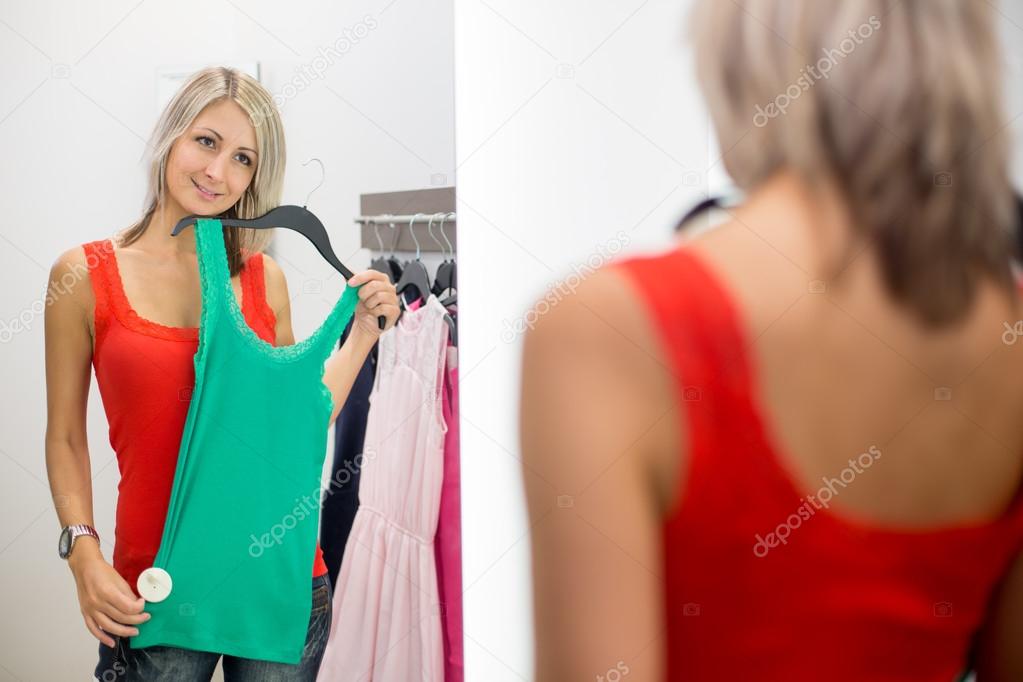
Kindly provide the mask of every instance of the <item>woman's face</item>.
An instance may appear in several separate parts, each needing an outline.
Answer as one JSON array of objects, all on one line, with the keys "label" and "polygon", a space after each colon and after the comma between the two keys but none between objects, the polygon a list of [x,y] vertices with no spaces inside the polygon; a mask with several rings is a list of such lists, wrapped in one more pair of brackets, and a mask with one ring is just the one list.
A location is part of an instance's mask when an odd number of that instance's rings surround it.
[{"label": "woman's face", "polygon": [[166,184],[172,200],[177,202],[186,214],[209,215],[221,214],[236,203],[245,191],[254,176],[257,160],[255,132],[245,112],[232,100],[226,99],[208,105],[195,119],[190,127],[172,145],[166,166]]}]

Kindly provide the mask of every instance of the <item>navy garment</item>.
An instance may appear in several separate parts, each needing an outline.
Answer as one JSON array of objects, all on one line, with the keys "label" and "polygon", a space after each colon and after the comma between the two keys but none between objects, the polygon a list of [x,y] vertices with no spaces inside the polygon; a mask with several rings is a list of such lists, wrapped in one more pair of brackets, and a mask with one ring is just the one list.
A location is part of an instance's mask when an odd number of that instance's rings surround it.
[{"label": "navy garment", "polygon": [[[369,409],[369,398],[374,383],[377,361],[377,348],[375,345],[358,373],[347,399],[336,420],[334,438],[335,445],[331,476],[327,487],[322,494],[320,544],[324,560],[328,569],[331,587],[335,587],[346,545],[359,505],[358,494],[364,441]],[[346,327],[340,339],[339,347],[344,343],[350,332],[353,319]]]}]

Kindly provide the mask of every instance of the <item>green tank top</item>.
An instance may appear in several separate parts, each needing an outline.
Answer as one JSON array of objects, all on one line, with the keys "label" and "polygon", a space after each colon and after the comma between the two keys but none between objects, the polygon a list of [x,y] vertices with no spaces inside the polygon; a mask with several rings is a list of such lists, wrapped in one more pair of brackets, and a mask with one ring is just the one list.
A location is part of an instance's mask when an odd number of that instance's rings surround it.
[{"label": "green tank top", "polygon": [[322,381],[325,364],[358,302],[358,287],[347,286],[324,323],[308,338],[291,346],[275,347],[261,339],[246,323],[231,287],[223,228],[218,219],[198,219],[195,232],[202,301],[198,347],[194,357],[195,383],[183,431],[166,520],[154,565],[139,576],[138,587],[151,618],[130,641],[131,648],[164,645],[292,664],[301,660],[312,605],[310,583],[319,523],[321,477],[333,397]]}]

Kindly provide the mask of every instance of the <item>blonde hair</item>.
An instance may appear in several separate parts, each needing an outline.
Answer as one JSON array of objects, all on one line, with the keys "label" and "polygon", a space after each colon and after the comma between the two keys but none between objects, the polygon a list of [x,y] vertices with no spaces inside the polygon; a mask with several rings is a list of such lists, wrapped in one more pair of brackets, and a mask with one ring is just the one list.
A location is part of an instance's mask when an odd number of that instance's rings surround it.
[{"label": "blonde hair", "polygon": [[1007,144],[991,140],[1006,128],[1001,99],[1002,60],[990,4],[968,0],[856,0],[698,0],[690,23],[699,80],[722,145],[724,165],[740,188],[749,189],[784,167],[795,170],[812,182],[823,177],[834,180],[845,198],[861,236],[876,245],[887,289],[930,327],[952,323],[968,311],[982,274],[989,275],[1015,299],[1016,291],[1012,270],[1014,211]]},{"label": "blonde hair", "polygon": [[[253,218],[264,214],[281,203],[286,159],[286,151],[283,127],[271,94],[256,80],[237,70],[224,67],[211,67],[199,71],[192,75],[166,106],[154,129],[147,147],[148,187],[143,217],[124,231],[121,241],[123,245],[131,244],[145,232],[156,209],[166,198],[166,164],[172,145],[193,123],[196,117],[210,104],[226,99],[234,100],[249,117],[255,130],[257,158],[255,174],[238,202],[224,213],[222,217]],[[231,275],[240,272],[244,253],[262,251],[272,239],[272,230],[226,227],[225,236]]]}]

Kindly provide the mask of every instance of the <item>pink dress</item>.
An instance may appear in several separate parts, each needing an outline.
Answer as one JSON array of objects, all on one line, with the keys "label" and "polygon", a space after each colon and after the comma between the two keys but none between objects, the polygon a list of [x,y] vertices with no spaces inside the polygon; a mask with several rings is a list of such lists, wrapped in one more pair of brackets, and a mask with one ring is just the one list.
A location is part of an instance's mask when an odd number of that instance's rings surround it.
[{"label": "pink dress", "polygon": [[359,494],[360,503],[344,553],[333,600],[331,630],[317,680],[335,682],[444,682],[444,659],[434,543],[440,505],[446,425],[442,411],[442,394],[448,331],[444,318],[446,310],[433,295],[418,310],[406,310],[397,326],[380,336],[376,382],[370,397]]},{"label": "pink dress", "polygon": [[445,660],[445,682],[464,682],[463,647],[460,492],[460,460],[458,410],[458,388],[457,347],[449,345],[447,349],[447,365],[445,374],[443,407],[447,428],[444,446],[444,474],[438,528],[435,540],[435,547],[440,599],[442,606],[442,630]]}]

